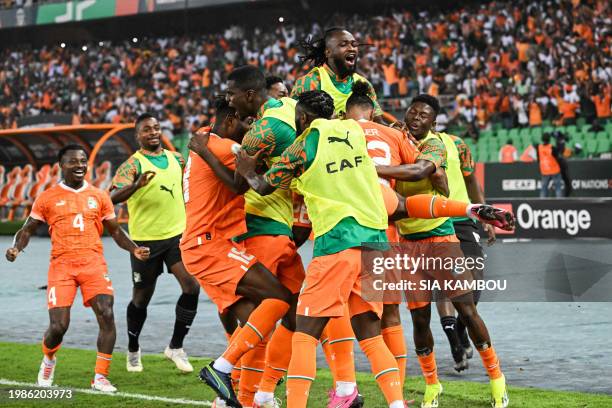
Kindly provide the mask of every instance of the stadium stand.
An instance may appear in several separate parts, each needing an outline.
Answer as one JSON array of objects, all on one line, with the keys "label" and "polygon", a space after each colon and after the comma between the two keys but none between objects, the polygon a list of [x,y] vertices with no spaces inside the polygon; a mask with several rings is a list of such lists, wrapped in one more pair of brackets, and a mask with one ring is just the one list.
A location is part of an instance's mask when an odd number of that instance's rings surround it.
[{"label": "stadium stand", "polygon": [[[491,2],[434,15],[424,11],[417,14],[406,12],[379,16],[337,15],[325,25],[343,25],[351,28],[364,44],[374,45],[363,50],[359,68],[374,84],[387,109],[404,109],[407,97],[421,91],[436,94],[445,102],[449,125],[476,122],[482,130],[501,122],[505,128],[539,124],[547,120],[569,125],[579,118],[609,118],[612,68],[608,54],[612,38],[607,26],[611,11],[606,1],[581,2],[559,1],[536,2],[523,0],[514,2]],[[18,117],[54,112],[75,113],[75,123],[129,122],[146,106],[150,106],[165,119],[164,126],[176,133],[206,124],[210,117],[209,97],[222,91],[226,74],[235,66],[245,63],[257,64],[267,71],[287,79],[288,85],[308,68],[300,66],[298,40],[310,33],[319,33],[322,26],[309,20],[293,25],[249,28],[229,27],[223,32],[185,37],[151,38],[137,42],[87,44],[87,51],[75,46],[3,50],[0,67],[1,105],[0,121],[3,128],[13,127]]]},{"label": "stadium stand", "polygon": [[[28,215],[34,200],[41,192],[56,184],[59,180],[60,174],[58,162],[51,165],[43,165],[38,171],[34,171],[33,165],[28,164],[22,167],[18,166],[14,166],[8,173],[5,180],[5,170],[4,166],[0,166],[0,221],[24,220]],[[97,187],[106,190],[110,189],[112,171],[112,167],[110,161],[103,161],[100,165],[96,166],[93,172],[95,176],[90,182]]]}]

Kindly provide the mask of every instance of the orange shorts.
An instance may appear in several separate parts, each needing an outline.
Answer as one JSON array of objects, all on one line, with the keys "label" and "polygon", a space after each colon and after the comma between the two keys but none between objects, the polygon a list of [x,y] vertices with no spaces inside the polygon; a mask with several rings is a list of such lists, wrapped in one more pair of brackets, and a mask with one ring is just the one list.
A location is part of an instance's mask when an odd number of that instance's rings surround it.
[{"label": "orange shorts", "polygon": [[317,317],[336,317],[343,316],[345,312],[344,307],[348,303],[349,311],[351,316],[366,312],[373,311],[380,317],[382,313],[383,306],[382,302],[367,302],[361,296],[361,284],[362,260],[360,248],[350,248],[337,253],[313,258],[308,268],[303,288],[299,296],[297,311],[297,315]]},{"label": "orange shorts", "polygon": [[[407,240],[401,236],[400,242],[411,245],[412,256],[416,257],[422,253],[426,253],[428,257],[452,258],[463,257],[463,253],[460,248],[460,242],[454,234],[443,236],[434,236],[418,240]],[[417,282],[428,280],[437,280],[441,282],[445,280],[449,281],[461,279],[461,280],[470,279],[467,274],[458,278],[450,273],[443,273],[437,272],[434,277],[429,270],[419,269],[410,278]],[[407,305],[410,310],[421,308],[429,305],[432,293],[426,289],[421,291],[417,291],[408,296],[408,300]],[[468,290],[448,290],[443,293],[449,298],[453,298],[471,292]],[[449,244],[447,245],[428,245],[426,244]],[[417,300],[410,300],[411,298]]]},{"label": "orange shorts", "polygon": [[282,235],[271,236],[269,235],[261,235],[247,238],[243,242],[247,252],[256,256],[260,262],[276,276],[281,283],[290,290],[292,294],[297,294],[300,290],[305,277],[305,273],[302,261],[294,242],[288,236]]},{"label": "orange shorts", "polygon": [[251,266],[258,262],[256,257],[247,253],[242,243],[236,243],[228,239],[204,240],[201,245],[197,245],[187,248],[181,247],[181,257],[187,271],[196,278],[210,299],[218,308],[219,313],[223,313],[232,305],[242,297],[236,294],[236,289],[240,281]]},{"label": "orange shorts", "polygon": [[91,300],[96,296],[101,294],[114,296],[114,291],[111,280],[108,275],[108,270],[106,262],[101,254],[96,254],[85,257],[68,258],[64,257],[52,258],[49,266],[48,275],[47,297],[48,309],[60,307],[68,307],[72,306],[78,287],[80,287],[84,306],[89,308]]}]

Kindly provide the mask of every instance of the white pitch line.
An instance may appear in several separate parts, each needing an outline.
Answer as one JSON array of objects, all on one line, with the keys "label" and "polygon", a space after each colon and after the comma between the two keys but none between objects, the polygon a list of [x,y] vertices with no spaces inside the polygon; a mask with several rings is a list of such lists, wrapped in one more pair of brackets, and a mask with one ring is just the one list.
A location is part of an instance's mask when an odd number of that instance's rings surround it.
[{"label": "white pitch line", "polygon": [[[157,396],[153,396],[142,394],[128,393],[124,392],[106,393],[101,392],[90,389],[83,389],[68,387],[57,387],[55,386],[48,389],[67,389],[75,392],[103,396],[119,397],[139,399],[153,401],[157,401],[178,404],[212,407],[212,402],[208,401],[201,401],[178,398],[172,398]],[[0,385],[10,385],[23,387],[40,388],[37,384],[31,383],[21,382],[0,378]]]}]

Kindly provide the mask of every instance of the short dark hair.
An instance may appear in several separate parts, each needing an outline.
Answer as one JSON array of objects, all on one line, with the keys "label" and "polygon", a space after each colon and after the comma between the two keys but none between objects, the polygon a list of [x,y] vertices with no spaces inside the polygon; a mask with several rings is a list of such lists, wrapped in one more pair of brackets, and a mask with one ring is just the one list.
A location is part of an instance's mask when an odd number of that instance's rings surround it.
[{"label": "short dark hair", "polygon": [[270,76],[266,77],[266,89],[269,90],[274,84],[279,83],[284,83],[283,79],[277,76],[271,75],[273,76]]},{"label": "short dark hair", "polygon": [[416,97],[412,99],[411,104],[412,105],[418,102],[420,102],[426,104],[432,108],[433,109],[436,116],[439,114],[440,110],[440,106],[439,102],[437,98],[431,95],[427,94],[420,94],[416,96]]},{"label": "short dark hair", "polygon": [[146,120],[149,119],[153,118],[154,119],[158,119],[153,114],[148,112],[144,112],[138,116],[135,122],[135,128],[137,128],[140,124],[141,123]]},{"label": "short dark hair", "polygon": [[244,91],[252,89],[258,91],[260,91],[266,88],[266,82],[264,74],[256,67],[251,65],[246,65],[235,68],[228,76],[228,81],[234,81],[239,88]]},{"label": "short dark hair", "polygon": [[346,105],[346,110],[355,105],[366,107],[373,109],[374,108],[374,104],[373,100],[369,97],[370,88],[369,84],[364,81],[355,81],[352,87],[352,92],[347,100]]},{"label": "short dark hair", "polygon": [[308,113],[316,116],[319,118],[329,119],[333,116],[335,108],[334,107],[334,102],[332,97],[324,91],[318,90],[314,90],[305,92],[299,95],[297,104],[307,111]]},{"label": "short dark hair", "polygon": [[213,102],[213,105],[215,109],[215,121],[219,124],[229,116],[234,116],[236,112],[235,108],[230,106],[228,101],[226,99],[225,95],[216,96]]},{"label": "short dark hair", "polygon": [[544,133],[542,136],[542,142],[545,144],[549,143],[551,139],[551,134],[549,133]]},{"label": "short dark hair", "polygon": [[513,145],[513,140],[512,139],[508,139],[506,143],[510,145]]},{"label": "short dark hair", "polygon": [[87,158],[89,157],[87,151],[84,147],[84,146],[77,144],[69,144],[64,146],[59,150],[57,158],[58,158],[58,162],[62,163],[61,162],[63,157],[68,151],[83,151],[85,155]]}]

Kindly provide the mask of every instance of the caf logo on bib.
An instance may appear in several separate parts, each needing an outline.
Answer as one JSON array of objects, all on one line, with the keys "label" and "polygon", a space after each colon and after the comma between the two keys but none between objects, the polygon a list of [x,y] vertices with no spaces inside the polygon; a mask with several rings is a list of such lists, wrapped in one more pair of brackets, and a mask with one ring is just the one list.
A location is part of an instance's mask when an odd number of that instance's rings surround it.
[{"label": "caf logo on bib", "polygon": [[94,209],[98,208],[98,204],[96,199],[93,197],[88,197],[88,208],[90,209]]}]

